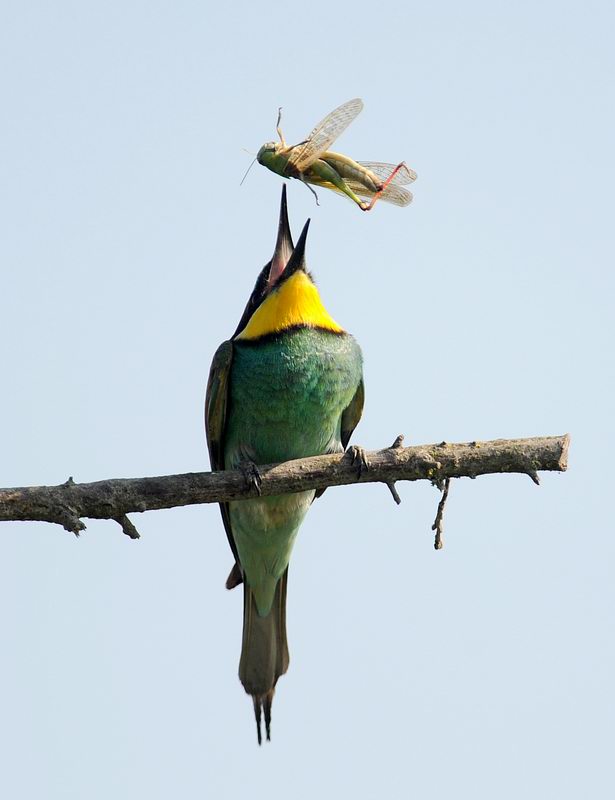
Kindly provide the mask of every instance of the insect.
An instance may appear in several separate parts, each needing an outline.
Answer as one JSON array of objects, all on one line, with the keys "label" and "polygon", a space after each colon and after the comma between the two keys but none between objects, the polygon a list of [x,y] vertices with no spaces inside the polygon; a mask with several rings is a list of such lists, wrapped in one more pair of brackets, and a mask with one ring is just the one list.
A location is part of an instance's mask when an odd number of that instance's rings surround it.
[{"label": "insect", "polygon": [[276,129],[281,142],[268,142],[261,147],[256,157],[259,163],[285,178],[296,178],[305,183],[315,195],[318,205],[318,197],[309,184],[326,188],[347,196],[364,211],[370,211],[379,199],[400,206],[406,206],[412,201],[412,193],[403,187],[416,179],[416,173],[403,162],[396,165],[378,162],[358,162],[342,154],[333,152],[328,149],[363,109],[362,99],[356,98],[341,105],[325,117],[313,130],[305,140],[295,145],[287,145],[280,128],[281,112],[279,108]]}]

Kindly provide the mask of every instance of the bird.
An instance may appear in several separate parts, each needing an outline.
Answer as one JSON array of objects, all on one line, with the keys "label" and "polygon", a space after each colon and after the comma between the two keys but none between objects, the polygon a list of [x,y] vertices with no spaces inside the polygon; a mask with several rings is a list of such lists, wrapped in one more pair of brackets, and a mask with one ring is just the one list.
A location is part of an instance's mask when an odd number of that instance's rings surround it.
[{"label": "bird", "polygon": [[[273,255],[261,271],[234,334],[220,345],[214,355],[208,379],[205,404],[206,435],[212,470],[241,469],[248,484],[259,488],[258,465],[344,451],[362,414],[364,402],[362,353],[357,341],[332,318],[325,308],[313,278],[306,265],[305,254],[309,218],[294,246],[289,224],[285,185],[282,190],[277,236]],[[227,590],[243,584],[243,632],[238,675],[244,689],[252,698],[259,746],[262,742],[261,720],[264,716],[266,739],[271,739],[271,708],[277,681],[288,670],[289,660],[286,627],[286,604],[289,561],[298,530],[313,500],[325,491],[310,489],[292,494],[251,497],[245,500],[220,503],[221,516],[235,562],[226,583]]]}]

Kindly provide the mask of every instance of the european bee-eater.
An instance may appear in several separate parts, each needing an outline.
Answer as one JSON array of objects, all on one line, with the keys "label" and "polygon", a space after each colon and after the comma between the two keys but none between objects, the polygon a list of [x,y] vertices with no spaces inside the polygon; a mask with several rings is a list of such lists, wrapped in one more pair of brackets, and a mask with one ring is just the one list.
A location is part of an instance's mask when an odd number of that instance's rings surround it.
[{"label": "european bee-eater", "polygon": [[[205,406],[206,435],[213,470],[240,468],[258,482],[257,465],[345,450],[363,409],[362,354],[356,341],[327,313],[304,259],[309,219],[295,247],[289,229],[285,186],[282,195],[278,234],[273,257],[261,271],[234,335],[217,349],[210,371]],[[289,558],[299,527],[314,498],[323,492],[309,490],[293,494],[256,498],[219,504],[235,563],[226,584],[229,589],[244,582],[243,639],[238,673],[246,692],[253,697],[259,745],[261,741],[261,712],[264,716],[266,735],[270,740],[271,705],[277,680],[288,669],[289,657],[286,633],[286,600]]]}]

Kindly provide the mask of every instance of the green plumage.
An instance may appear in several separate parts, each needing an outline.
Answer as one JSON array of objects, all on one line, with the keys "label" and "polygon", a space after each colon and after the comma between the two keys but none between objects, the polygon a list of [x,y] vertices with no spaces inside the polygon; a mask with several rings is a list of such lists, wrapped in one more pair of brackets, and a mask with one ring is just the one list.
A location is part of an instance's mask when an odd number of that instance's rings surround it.
[{"label": "green plumage", "polygon": [[[288,225],[284,188],[277,245],[271,262],[262,270],[233,339],[222,344],[215,354],[209,377],[205,410],[207,439],[213,469],[232,469],[250,462],[255,465],[342,451],[360,418],[363,406],[362,358],[360,348],[351,335],[301,324],[257,339],[237,338],[261,304],[296,271],[305,269],[304,253],[307,225],[294,249]],[[289,558],[300,525],[316,494],[311,490],[288,495],[257,498],[221,504],[223,521],[236,562],[227,582],[228,588],[244,583],[244,621],[239,676],[246,691],[253,697],[259,740],[262,711],[269,739],[272,700],[277,680],[287,670],[289,658],[286,637],[286,598]]]},{"label": "green plumage", "polygon": [[[361,380],[361,352],[351,335],[304,328],[282,333],[268,341],[251,343],[236,342],[230,377],[230,404],[225,438],[224,459],[227,468],[235,467],[245,460],[258,464],[271,463],[342,450],[341,435],[342,414],[351,403]],[[296,533],[314,497],[314,490],[301,493],[230,503],[231,525],[241,564],[254,594],[259,615],[266,615],[270,610],[277,582],[287,567]]]}]

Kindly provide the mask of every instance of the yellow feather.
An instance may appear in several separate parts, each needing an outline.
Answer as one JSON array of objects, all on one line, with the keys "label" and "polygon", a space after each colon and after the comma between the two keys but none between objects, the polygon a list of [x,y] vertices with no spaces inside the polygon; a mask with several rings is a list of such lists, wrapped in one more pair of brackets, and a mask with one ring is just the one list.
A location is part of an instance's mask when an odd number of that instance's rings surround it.
[{"label": "yellow feather", "polygon": [[246,326],[236,338],[245,340],[256,339],[265,335],[279,332],[294,326],[301,325],[322,328],[335,332],[343,332],[343,328],[336,323],[324,308],[317,289],[305,272],[299,270],[281,284],[278,288],[271,292],[254,313]]}]

